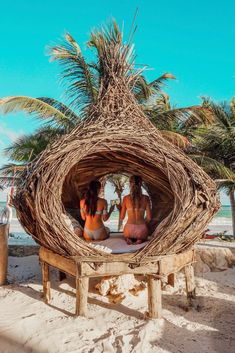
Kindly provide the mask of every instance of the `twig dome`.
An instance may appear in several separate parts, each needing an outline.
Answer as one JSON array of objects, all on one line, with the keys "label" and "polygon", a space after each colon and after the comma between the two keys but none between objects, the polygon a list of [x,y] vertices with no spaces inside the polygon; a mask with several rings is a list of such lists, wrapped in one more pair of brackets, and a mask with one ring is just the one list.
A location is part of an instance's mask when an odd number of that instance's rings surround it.
[{"label": "twig dome", "polygon": [[[139,73],[133,71],[133,62],[129,62],[130,49],[128,45],[122,46],[121,38],[117,37],[112,41],[104,41],[100,50],[100,63],[103,73],[97,103],[90,108],[89,118],[82,122],[69,134],[60,139],[45,150],[40,157],[29,166],[24,174],[22,182],[18,189],[14,202],[20,220],[25,229],[38,243],[55,252],[67,256],[72,256],[76,255],[98,259],[117,259],[121,257],[129,261],[143,262],[160,255],[179,253],[190,248],[202,235],[208,222],[218,208],[218,203],[215,184],[204,171],[191,160],[180,150],[165,140],[144,114],[141,108],[137,103],[131,89]],[[152,199],[153,209],[152,236],[150,241],[145,248],[133,254],[117,255],[107,254],[92,247],[73,233],[66,224],[62,215],[64,211],[64,201],[68,192],[74,189],[79,192],[94,178],[100,178],[111,173],[125,173],[141,175]],[[160,211],[165,217],[159,222],[155,222]]]}]

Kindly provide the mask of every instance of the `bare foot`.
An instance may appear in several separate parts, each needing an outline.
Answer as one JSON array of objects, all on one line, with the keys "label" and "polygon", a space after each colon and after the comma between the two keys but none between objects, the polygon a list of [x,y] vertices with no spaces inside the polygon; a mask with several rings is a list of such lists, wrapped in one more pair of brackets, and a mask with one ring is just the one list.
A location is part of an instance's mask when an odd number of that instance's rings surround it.
[{"label": "bare foot", "polygon": [[139,244],[143,243],[143,240],[142,239],[138,239],[135,244]]},{"label": "bare foot", "polygon": [[126,237],[126,242],[128,245],[132,245],[132,243],[131,239],[127,238]]}]

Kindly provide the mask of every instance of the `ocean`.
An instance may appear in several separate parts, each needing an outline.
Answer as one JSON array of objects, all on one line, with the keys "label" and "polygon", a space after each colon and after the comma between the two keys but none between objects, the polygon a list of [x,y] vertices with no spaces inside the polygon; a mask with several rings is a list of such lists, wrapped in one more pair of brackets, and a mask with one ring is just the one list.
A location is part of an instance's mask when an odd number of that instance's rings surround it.
[{"label": "ocean", "polygon": [[[212,220],[208,227],[210,229],[210,233],[217,233],[226,231],[228,235],[232,233],[232,220],[231,207],[228,205],[222,205],[220,209]],[[9,243],[11,245],[35,245],[35,243],[31,236],[26,233],[19,223],[16,216],[16,212],[13,207],[13,217],[10,228]],[[118,211],[114,211],[108,222],[107,227],[108,225],[112,232],[117,230],[118,218]],[[5,202],[0,202],[0,214],[5,206]]]}]

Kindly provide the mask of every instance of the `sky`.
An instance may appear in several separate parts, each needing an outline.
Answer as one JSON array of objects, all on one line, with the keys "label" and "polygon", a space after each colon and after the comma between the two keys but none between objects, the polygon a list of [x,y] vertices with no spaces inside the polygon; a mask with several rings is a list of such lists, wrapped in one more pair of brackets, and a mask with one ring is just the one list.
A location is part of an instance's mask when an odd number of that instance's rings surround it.
[{"label": "sky", "polygon": [[[136,9],[138,7],[138,14],[136,19],[137,29],[134,39],[137,64],[147,64],[148,68],[145,74],[150,81],[166,72],[170,72],[176,76],[176,80],[169,83],[166,89],[171,98],[172,104],[179,107],[194,105],[200,103],[200,96],[209,96],[216,101],[230,100],[235,94],[235,26],[234,22],[235,4],[233,0],[218,1],[206,0],[191,1],[181,0],[174,1],[142,0],[116,1],[106,0],[102,1],[94,0],[87,2],[79,0],[49,0],[45,1],[13,0],[1,2],[0,27],[1,38],[0,51],[0,97],[16,95],[36,97],[47,96],[62,100],[63,87],[58,84],[60,69],[56,63],[51,63],[47,54],[47,46],[58,42],[66,31],[70,32],[79,44],[84,55],[89,57],[89,51],[86,47],[90,31],[114,17],[120,26],[124,25],[124,32],[128,35]],[[3,149],[23,134],[31,133],[39,126],[40,122],[22,113],[18,113],[5,116],[0,115],[0,166],[7,162],[2,153]]]}]

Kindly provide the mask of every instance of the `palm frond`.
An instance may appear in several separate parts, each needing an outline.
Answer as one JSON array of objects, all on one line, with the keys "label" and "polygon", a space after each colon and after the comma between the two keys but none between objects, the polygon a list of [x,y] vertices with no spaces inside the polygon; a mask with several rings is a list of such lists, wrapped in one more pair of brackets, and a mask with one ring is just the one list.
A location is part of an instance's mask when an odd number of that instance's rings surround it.
[{"label": "palm frond", "polygon": [[142,75],[137,76],[137,77],[134,84],[132,88],[133,93],[134,93],[136,98],[139,103],[143,103],[147,101],[153,96],[158,94],[163,96],[164,94],[161,90],[162,86],[164,85],[167,80],[176,78],[170,73],[166,73],[161,76],[153,81],[149,83],[147,82],[146,78]]},{"label": "palm frond", "polygon": [[235,160],[235,126],[230,126],[232,127],[227,128],[220,124],[216,123],[208,127],[204,126],[200,127],[194,131],[194,136],[191,142],[199,148],[202,152],[210,157],[222,162],[226,165],[231,167]]},{"label": "palm frond", "polygon": [[156,93],[160,91],[162,87],[165,83],[167,80],[172,79],[170,80],[175,80],[176,78],[173,74],[169,73],[164,73],[163,75],[149,83],[149,85]]},{"label": "palm frond", "polygon": [[231,189],[235,189],[235,180],[225,179],[216,179],[215,182],[218,188],[218,189],[223,190],[229,193]]},{"label": "palm frond", "polygon": [[187,148],[190,143],[187,137],[184,136],[178,133],[172,131],[160,130],[161,135],[167,140],[176,146],[182,149],[183,149]]},{"label": "palm frond", "polygon": [[48,127],[47,126],[39,129],[33,134],[25,135],[20,137],[9,146],[4,149],[4,155],[10,159],[19,162],[23,162],[27,163],[32,160],[36,157],[50,144],[66,132],[65,129]]},{"label": "palm frond", "polygon": [[232,125],[235,126],[235,98],[234,96],[231,100],[230,104],[231,116]]},{"label": "palm frond", "polygon": [[65,115],[70,120],[71,126],[72,127],[76,126],[81,120],[81,119],[74,111],[64,104],[57,100],[52,98],[44,97],[40,97],[37,99],[48,104],[56,109]]},{"label": "palm frond", "polygon": [[214,117],[215,121],[224,127],[229,128],[231,125],[230,117],[224,106],[224,104],[218,104],[214,103],[211,99],[202,97],[203,100],[202,107],[210,108],[209,109],[211,113]]},{"label": "palm frond", "polygon": [[140,103],[142,103],[146,101],[152,96],[153,92],[153,91],[147,82],[144,76],[142,75],[141,75],[137,77],[132,88],[132,90],[135,96],[136,100]]},{"label": "palm frond", "polygon": [[40,99],[23,96],[13,96],[11,97],[6,97],[0,100],[0,111],[4,114],[8,114],[14,112],[23,111],[29,114],[35,114],[39,118],[47,121],[53,124],[60,126],[67,126],[70,122],[69,118],[64,114],[56,108]]},{"label": "palm frond", "polygon": [[203,168],[203,170],[215,179],[225,179],[234,180],[235,182],[235,173],[234,173],[228,168],[223,164],[214,159],[207,156],[201,155],[196,155],[190,154],[189,157],[201,167]]},{"label": "palm frond", "polygon": [[62,43],[49,48],[49,53],[51,56],[51,60],[56,60],[63,68],[61,75],[61,79],[67,87],[66,91],[66,95],[70,102],[70,105],[77,109],[81,110],[84,113],[88,105],[95,103],[97,97],[98,91],[98,82],[97,75],[95,75],[92,68],[86,61],[82,54],[79,46],[72,36],[67,32],[64,37],[64,41]]},{"label": "palm frond", "polygon": [[168,109],[164,110],[171,107],[167,101],[163,101],[161,104],[157,102],[156,106],[150,107],[145,107],[144,109],[147,115],[154,124],[160,129],[165,129],[172,130],[172,126],[181,131],[188,132],[188,129],[200,124],[207,124],[212,123],[213,119],[208,113],[207,115],[207,109],[200,106],[194,106],[182,108]]}]

